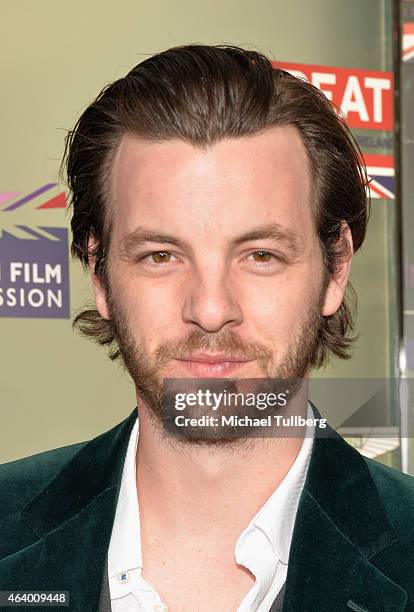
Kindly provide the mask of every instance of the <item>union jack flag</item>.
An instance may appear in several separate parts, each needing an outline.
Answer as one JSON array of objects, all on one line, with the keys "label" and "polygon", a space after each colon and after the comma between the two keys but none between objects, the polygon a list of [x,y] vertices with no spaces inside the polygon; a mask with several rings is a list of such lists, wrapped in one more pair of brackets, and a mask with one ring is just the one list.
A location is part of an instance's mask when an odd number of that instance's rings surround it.
[{"label": "union jack flag", "polygon": [[403,62],[414,62],[414,22],[403,23],[402,30],[402,56]]},{"label": "union jack flag", "polygon": [[390,155],[371,155],[369,154],[364,156],[364,160],[367,168],[367,172],[370,180],[369,187],[371,198],[380,199],[395,199],[395,180],[394,157]]}]

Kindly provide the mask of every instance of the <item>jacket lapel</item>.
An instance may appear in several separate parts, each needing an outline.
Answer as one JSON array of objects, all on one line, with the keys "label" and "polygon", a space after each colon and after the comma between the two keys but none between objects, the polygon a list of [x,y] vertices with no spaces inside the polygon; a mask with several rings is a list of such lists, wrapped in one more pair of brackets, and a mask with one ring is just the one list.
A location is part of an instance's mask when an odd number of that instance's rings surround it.
[{"label": "jacket lapel", "polygon": [[292,539],[283,612],[296,612],[300,610],[324,612],[353,610],[357,612],[373,612],[379,610],[386,612],[402,612],[408,596],[403,589],[380,572],[370,560],[377,554],[396,542],[398,538],[392,525],[386,515],[383,505],[364,458],[332,430],[328,430],[326,437],[315,437],[307,478],[299,506]]},{"label": "jacket lapel", "polygon": [[97,612],[104,568],[113,524],[126,449],[137,413],[135,409],[128,418],[116,427],[86,444],[43,491],[24,508],[22,515],[39,539],[27,547],[0,561],[2,580],[9,590],[26,590],[69,591],[70,609],[79,612]]}]

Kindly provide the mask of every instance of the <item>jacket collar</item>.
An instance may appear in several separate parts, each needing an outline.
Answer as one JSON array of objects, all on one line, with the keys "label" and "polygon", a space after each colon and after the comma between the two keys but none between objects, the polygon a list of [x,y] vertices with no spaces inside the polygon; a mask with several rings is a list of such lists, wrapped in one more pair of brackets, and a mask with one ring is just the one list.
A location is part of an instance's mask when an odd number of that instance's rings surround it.
[{"label": "jacket collar", "polygon": [[[386,514],[384,506],[366,463],[362,456],[332,429],[328,428],[324,437],[315,437],[307,477],[300,501],[291,544],[285,595],[284,611],[311,610],[326,611],[347,609],[365,612],[380,610],[387,612],[402,612],[408,596],[403,589],[380,572],[370,560],[397,541],[398,537],[392,524]],[[315,416],[320,416],[314,405]]]},{"label": "jacket collar", "polygon": [[[397,535],[387,516],[365,460],[336,433],[329,429],[326,438],[315,438],[305,486],[301,496],[291,546],[283,611],[314,610],[320,612],[344,609],[367,611],[402,612],[407,598],[405,591],[379,571],[369,560],[398,540]],[[9,577],[12,585],[14,575],[19,577],[15,588],[29,590],[70,590],[71,609],[81,612],[97,611],[105,563],[118,497],[123,465],[130,434],[137,415],[135,408],[128,418],[116,427],[85,444],[49,485],[25,507],[22,514],[40,540],[0,562],[0,573]]]},{"label": "jacket collar", "polygon": [[116,427],[85,444],[81,449],[46,488],[26,506],[22,512],[23,517],[40,539],[26,548],[0,561],[0,574],[8,578],[8,584],[16,583],[16,589],[25,590],[69,591],[70,609],[77,612],[97,612],[104,570],[118,497],[124,460],[131,431],[137,416],[136,408],[131,415]]},{"label": "jacket collar", "polygon": [[126,419],[118,425],[88,442],[81,449],[46,488],[25,507],[22,514],[26,518],[37,535],[41,537],[46,533],[51,532],[82,512],[93,502],[107,492],[112,491],[112,497],[116,495],[115,508],[119,490],[125,456],[130,435],[137,416],[137,411],[135,408]]}]

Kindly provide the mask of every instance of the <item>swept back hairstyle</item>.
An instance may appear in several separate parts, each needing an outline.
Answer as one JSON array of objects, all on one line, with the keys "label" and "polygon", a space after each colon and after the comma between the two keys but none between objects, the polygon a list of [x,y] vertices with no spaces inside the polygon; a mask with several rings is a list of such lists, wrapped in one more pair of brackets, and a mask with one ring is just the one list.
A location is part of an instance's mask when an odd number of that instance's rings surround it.
[{"label": "swept back hairstyle", "polygon": [[[111,238],[111,193],[110,176],[113,159],[123,135],[128,133],[156,141],[179,139],[200,147],[209,147],[223,139],[253,135],[273,126],[293,126],[299,131],[309,159],[313,184],[312,207],[325,268],[325,287],[341,259],[350,255],[342,231],[343,222],[347,222],[352,234],[354,252],[359,249],[365,237],[370,205],[366,190],[367,178],[359,148],[340,114],[317,88],[283,70],[274,67],[269,59],[261,53],[232,46],[211,46],[194,44],[172,48],[148,58],[137,65],[124,77],[106,86],[80,117],[75,126],[67,135],[61,170],[66,170],[73,211],[71,225],[73,234],[72,253],[87,268],[90,257],[95,257],[95,272],[107,288],[106,260]],[[345,297],[338,311],[331,316],[321,317],[318,348],[310,366],[321,367],[331,354],[345,359],[350,357],[354,313],[357,297],[349,282]],[[73,325],[86,335],[111,348],[110,357],[119,357],[112,321],[101,318],[97,310],[91,308],[78,313]],[[95,248],[87,247],[92,237]]]}]

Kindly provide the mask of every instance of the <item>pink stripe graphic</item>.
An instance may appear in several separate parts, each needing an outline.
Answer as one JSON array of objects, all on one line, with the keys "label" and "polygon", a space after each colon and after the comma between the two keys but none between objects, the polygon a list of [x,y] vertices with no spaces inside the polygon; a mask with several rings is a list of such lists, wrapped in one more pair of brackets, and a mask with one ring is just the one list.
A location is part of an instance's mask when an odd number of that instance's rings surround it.
[{"label": "pink stripe graphic", "polygon": [[18,191],[15,191],[11,192],[0,192],[0,205],[20,195],[23,192]]},{"label": "pink stripe graphic", "polygon": [[45,192],[57,185],[57,183],[48,183],[35,191],[29,194],[23,198],[15,202],[9,206],[5,208],[3,212],[6,211],[11,211],[16,209],[30,201]]}]

